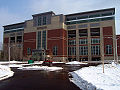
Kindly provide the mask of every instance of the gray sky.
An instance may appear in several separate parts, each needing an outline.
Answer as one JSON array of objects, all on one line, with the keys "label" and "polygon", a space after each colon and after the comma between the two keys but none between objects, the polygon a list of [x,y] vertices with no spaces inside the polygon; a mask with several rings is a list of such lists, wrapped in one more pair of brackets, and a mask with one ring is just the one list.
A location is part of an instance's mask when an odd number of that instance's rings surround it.
[{"label": "gray sky", "polygon": [[3,42],[3,27],[1,26],[6,25],[21,22],[25,21],[26,20],[32,19],[32,15],[38,13],[46,12],[49,11],[53,11],[57,14],[68,14],[72,13],[81,12],[90,11],[100,9],[111,8],[115,7],[116,9],[116,33],[119,34],[120,34],[120,0],[0,0],[0,30],[0,42]]}]

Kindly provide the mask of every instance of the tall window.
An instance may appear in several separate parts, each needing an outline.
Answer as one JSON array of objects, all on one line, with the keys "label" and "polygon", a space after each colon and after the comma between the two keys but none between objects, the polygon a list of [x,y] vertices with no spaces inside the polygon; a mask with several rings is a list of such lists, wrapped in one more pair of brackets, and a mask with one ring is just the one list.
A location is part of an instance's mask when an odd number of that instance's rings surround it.
[{"label": "tall window", "polygon": [[112,54],[112,45],[106,45],[106,54]]},{"label": "tall window", "polygon": [[88,32],[87,29],[80,29],[79,32],[79,36],[82,37],[87,37],[88,36]]},{"label": "tall window", "polygon": [[76,47],[68,47],[68,55],[76,55]]},{"label": "tall window", "polygon": [[69,30],[68,33],[68,38],[75,38],[76,36],[76,30]]},{"label": "tall window", "polygon": [[88,46],[80,46],[79,49],[79,55],[88,55]]},{"label": "tall window", "polygon": [[68,40],[68,45],[76,45],[76,40]]},{"label": "tall window", "polygon": [[88,42],[88,40],[86,39],[79,39],[79,44],[87,44]]},{"label": "tall window", "polygon": [[22,36],[17,36],[17,42],[22,42]]},{"label": "tall window", "polygon": [[15,37],[10,37],[10,43],[15,43]]},{"label": "tall window", "polygon": [[95,45],[91,46],[91,54],[94,55],[100,55],[100,45]]},{"label": "tall window", "polygon": [[92,38],[91,40],[91,44],[96,44],[100,43],[100,38]]},{"label": "tall window", "polygon": [[41,49],[41,31],[38,31],[38,36],[37,47],[39,49]]},{"label": "tall window", "polygon": [[57,55],[58,50],[57,46],[54,46],[53,49],[53,55]]},{"label": "tall window", "polygon": [[43,16],[43,25],[46,25],[46,16]]},{"label": "tall window", "polygon": [[45,49],[46,49],[46,31],[43,31],[42,34],[42,48]]},{"label": "tall window", "polygon": [[41,22],[42,19],[40,15],[38,18],[38,25],[39,27],[42,23]]},{"label": "tall window", "polygon": [[100,28],[90,28],[91,37],[92,36],[100,36]]}]

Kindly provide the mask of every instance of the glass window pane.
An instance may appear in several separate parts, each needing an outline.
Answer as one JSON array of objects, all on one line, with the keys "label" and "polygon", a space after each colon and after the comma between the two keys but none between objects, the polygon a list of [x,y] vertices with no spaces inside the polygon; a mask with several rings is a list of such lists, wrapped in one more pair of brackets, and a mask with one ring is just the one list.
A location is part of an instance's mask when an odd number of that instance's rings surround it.
[{"label": "glass window pane", "polygon": [[46,31],[43,31],[42,34],[42,48],[45,49],[46,49]]},{"label": "glass window pane", "polygon": [[37,47],[39,49],[41,49],[41,31],[38,31],[38,36]]}]

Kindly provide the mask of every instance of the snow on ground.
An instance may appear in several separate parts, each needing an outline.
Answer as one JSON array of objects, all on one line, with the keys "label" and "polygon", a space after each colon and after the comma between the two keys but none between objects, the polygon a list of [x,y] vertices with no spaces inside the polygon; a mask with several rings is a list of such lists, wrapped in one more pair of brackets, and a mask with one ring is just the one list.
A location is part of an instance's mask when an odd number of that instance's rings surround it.
[{"label": "snow on ground", "polygon": [[61,67],[54,67],[42,66],[30,66],[26,67],[21,67],[17,69],[28,70],[41,70],[54,71],[64,69]]},{"label": "snow on ground", "polygon": [[20,64],[11,64],[6,66],[10,67],[22,67],[22,65]]},{"label": "snow on ground", "polygon": [[105,73],[103,73],[102,69],[103,71],[103,69],[102,65],[96,66],[98,67],[92,66],[83,68],[79,70],[72,72],[71,73],[73,77],[73,79],[71,81],[77,85],[79,87],[85,90],[86,89],[93,90],[93,87],[95,90],[95,88],[99,89],[108,90],[120,90],[120,65],[117,65],[113,63],[111,64],[105,64]]},{"label": "snow on ground", "polygon": [[27,64],[21,64],[22,66],[26,66],[38,64],[42,64],[44,62],[42,61],[35,61],[35,62],[30,64],[26,63]]},{"label": "snow on ground", "polygon": [[0,64],[6,64],[11,63],[9,64],[18,63],[24,63],[26,62],[16,61],[13,60],[13,61],[8,62],[10,61],[0,61]]},{"label": "snow on ground", "polygon": [[[14,63],[19,64],[24,63],[28,63],[28,61],[13,61],[15,60],[8,62],[10,61],[0,61],[0,64],[10,64],[8,63],[12,64],[16,64]],[[34,64],[42,64],[44,62],[42,61],[34,61],[33,65]]]},{"label": "snow on ground", "polygon": [[76,61],[72,61],[72,62],[65,63],[68,64],[88,64],[86,63]]},{"label": "snow on ground", "polygon": [[[9,64],[5,66],[12,67],[20,67],[25,66],[29,65],[27,66],[37,64],[42,64],[44,62],[42,61],[35,61],[34,63],[28,64],[28,62],[26,61],[21,62],[23,61],[9,61],[11,62],[7,61],[2,61],[4,62],[0,62],[0,64]],[[23,63],[25,64],[22,64]]]},{"label": "snow on ground", "polygon": [[13,76],[14,72],[12,71],[11,70],[8,66],[6,66],[0,65],[0,80],[2,80]]},{"label": "snow on ground", "polygon": [[36,61],[32,64],[42,64],[44,62],[42,61]]},{"label": "snow on ground", "polygon": [[51,63],[58,64],[62,64],[60,63],[64,64],[64,62],[53,62]]}]

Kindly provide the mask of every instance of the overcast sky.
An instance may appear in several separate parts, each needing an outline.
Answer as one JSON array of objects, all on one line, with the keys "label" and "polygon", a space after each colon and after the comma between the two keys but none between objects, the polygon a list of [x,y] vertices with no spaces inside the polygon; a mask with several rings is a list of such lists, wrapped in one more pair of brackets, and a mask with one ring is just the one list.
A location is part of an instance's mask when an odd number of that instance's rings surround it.
[{"label": "overcast sky", "polygon": [[32,15],[35,14],[44,12],[51,11],[55,12],[57,14],[67,14],[79,12],[90,11],[100,9],[111,8],[115,7],[116,9],[116,30],[117,34],[120,34],[120,0],[0,0],[0,42],[3,42],[3,27],[1,26],[6,25],[21,22],[26,21],[24,20],[32,19]]}]

